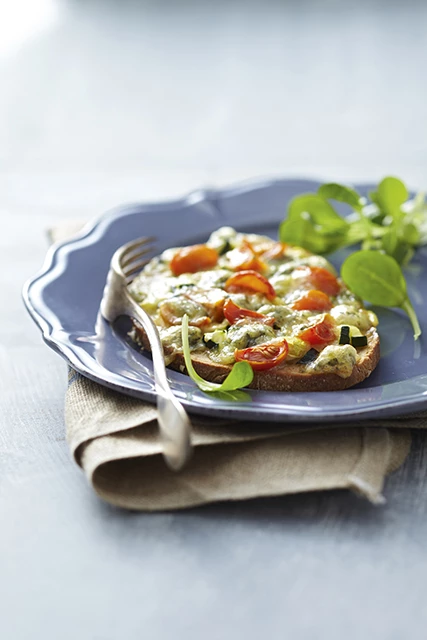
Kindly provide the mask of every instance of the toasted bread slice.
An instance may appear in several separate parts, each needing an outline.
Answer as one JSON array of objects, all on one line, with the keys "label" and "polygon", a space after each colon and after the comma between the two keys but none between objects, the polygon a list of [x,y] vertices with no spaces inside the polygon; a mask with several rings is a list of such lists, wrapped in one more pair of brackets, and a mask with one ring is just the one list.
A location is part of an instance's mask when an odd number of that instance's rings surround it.
[{"label": "toasted bread slice", "polygon": [[[191,358],[195,369],[205,380],[222,382],[231,370],[236,357],[260,357],[259,351],[248,352],[248,348],[261,349],[266,345],[287,340],[289,351],[285,360],[267,370],[254,372],[251,388],[272,391],[329,391],[346,389],[364,380],[375,368],[379,359],[379,338],[375,328],[379,322],[374,313],[364,308],[362,303],[337,276],[334,267],[322,256],[315,255],[302,248],[285,244],[260,235],[240,233],[229,227],[223,227],[213,232],[205,245],[169,249],[150,261],[130,285],[130,293],[151,316],[158,328],[169,366],[182,372],[186,370],[180,342],[181,338],[180,325],[185,315],[193,331]],[[144,347],[149,348],[142,330],[136,327],[132,337]],[[314,361],[305,357],[311,346],[313,350]],[[267,356],[267,366],[278,360]],[[366,346],[355,348],[355,344],[362,344],[367,341]]]},{"label": "toasted bread slice", "polygon": [[[359,383],[369,376],[377,365],[380,357],[380,343],[377,331],[372,327],[367,333],[368,343],[366,347],[358,349],[357,361],[350,376],[344,378],[332,372],[318,372],[310,371],[310,367],[294,362],[281,364],[267,371],[254,372],[254,379],[248,388],[270,391],[297,392],[324,391],[334,391],[346,389]],[[201,377],[212,382],[221,383],[231,370],[232,366],[213,362],[206,353],[194,351],[191,355],[194,368]],[[145,333],[138,325],[134,325],[134,340],[145,349],[149,350],[149,345]],[[186,374],[184,355],[178,351],[169,366],[174,369]]]}]

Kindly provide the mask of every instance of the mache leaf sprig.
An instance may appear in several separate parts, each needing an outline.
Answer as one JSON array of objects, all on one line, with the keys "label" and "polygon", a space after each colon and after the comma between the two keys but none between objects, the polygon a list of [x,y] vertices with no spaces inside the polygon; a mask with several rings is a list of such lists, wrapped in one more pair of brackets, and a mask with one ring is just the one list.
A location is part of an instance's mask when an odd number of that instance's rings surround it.
[{"label": "mache leaf sprig", "polygon": [[188,331],[188,317],[185,313],[182,320],[181,334],[182,338],[183,352],[186,367],[189,376],[203,392],[213,394],[225,400],[234,400],[243,401],[250,400],[250,396],[240,389],[246,387],[252,382],[254,375],[253,369],[248,362],[235,362],[230,372],[221,384],[208,381],[203,378],[196,372],[191,359]]},{"label": "mache leaf sprig", "polygon": [[[427,207],[424,194],[419,194],[411,199],[406,185],[397,177],[389,176],[379,182],[376,189],[368,194],[368,198],[363,197],[353,188],[336,183],[327,183],[320,186],[316,193],[303,194],[292,199],[289,204],[287,217],[280,226],[279,237],[282,242],[301,246],[314,253],[327,254],[346,247],[360,245],[361,250],[349,256],[343,265],[342,276],[348,287],[357,295],[368,302],[381,306],[400,307],[409,315],[414,331],[414,339],[418,338],[421,332],[417,316],[408,296],[406,283],[402,270],[411,260],[417,247],[427,244]],[[334,206],[333,201],[347,204],[352,212],[346,218],[339,215]]]}]

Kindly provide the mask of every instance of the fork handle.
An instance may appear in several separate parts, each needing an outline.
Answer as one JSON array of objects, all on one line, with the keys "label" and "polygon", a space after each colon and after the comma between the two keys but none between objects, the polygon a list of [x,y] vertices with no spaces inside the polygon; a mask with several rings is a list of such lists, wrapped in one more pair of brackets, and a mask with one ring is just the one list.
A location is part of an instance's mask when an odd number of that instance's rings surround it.
[{"label": "fork handle", "polygon": [[182,405],[173,394],[168,381],[165,368],[163,348],[157,328],[150,316],[126,293],[128,313],[141,324],[146,333],[150,345],[153,363],[154,380],[156,389],[159,427],[163,445],[163,455],[169,467],[174,470],[182,469],[192,454],[191,435],[191,424],[187,413]]}]

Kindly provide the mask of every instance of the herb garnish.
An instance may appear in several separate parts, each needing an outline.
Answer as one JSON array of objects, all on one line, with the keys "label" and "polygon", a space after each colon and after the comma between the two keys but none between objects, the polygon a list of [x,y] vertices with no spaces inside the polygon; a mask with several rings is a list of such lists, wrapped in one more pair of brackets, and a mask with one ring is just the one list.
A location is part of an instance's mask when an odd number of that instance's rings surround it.
[{"label": "herb garnish", "polygon": [[[232,370],[221,384],[213,383],[203,379],[194,369],[191,359],[188,334],[188,316],[184,315],[182,319],[182,335],[183,353],[187,370],[189,376],[198,386],[204,392],[211,392],[221,393],[224,399],[228,399],[224,392],[233,392],[247,386],[252,382],[254,375],[253,370],[249,363],[245,362],[238,362],[234,364]],[[237,399],[229,394],[229,399]],[[240,396],[238,399],[241,400]]]},{"label": "herb garnish", "polygon": [[361,298],[373,304],[385,307],[400,307],[409,315],[414,331],[414,340],[422,334],[417,317],[407,293],[406,281],[398,264],[394,258],[378,251],[368,250],[361,250],[350,255],[343,263],[341,273],[343,280],[352,291]]},{"label": "herb garnish", "polygon": [[[412,258],[416,247],[427,244],[427,207],[423,193],[411,199],[404,183],[396,177],[389,176],[380,181],[375,191],[369,193],[370,202],[352,188],[336,183],[327,183],[320,186],[317,192],[297,196],[289,203],[287,219],[280,225],[279,236],[281,241],[298,245],[318,254],[327,254],[345,247],[361,244],[361,251],[353,254],[344,262],[341,273],[344,281],[353,292],[366,301],[379,306],[402,308],[408,315],[413,327],[415,340],[422,333],[416,314],[407,294],[406,282],[400,266],[405,267]],[[342,218],[331,204],[330,200],[348,204],[353,211],[347,218]]]}]

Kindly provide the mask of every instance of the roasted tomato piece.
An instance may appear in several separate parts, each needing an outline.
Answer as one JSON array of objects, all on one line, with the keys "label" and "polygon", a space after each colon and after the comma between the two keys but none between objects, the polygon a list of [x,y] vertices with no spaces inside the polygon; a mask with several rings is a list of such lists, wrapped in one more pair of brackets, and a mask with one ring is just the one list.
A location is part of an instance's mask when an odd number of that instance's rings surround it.
[{"label": "roasted tomato piece", "polygon": [[204,307],[196,302],[188,298],[188,296],[182,295],[163,301],[159,306],[159,312],[161,317],[165,324],[170,326],[181,324],[182,318],[186,313],[189,317],[189,325],[200,327],[206,326],[211,323],[211,320],[208,316]]},{"label": "roasted tomato piece", "polygon": [[270,326],[274,324],[275,320],[274,318],[243,308],[234,303],[230,298],[225,302],[223,310],[225,318],[227,319],[230,324],[234,324],[240,320],[244,319],[247,320],[253,319],[263,323]]},{"label": "roasted tomato piece", "polygon": [[266,264],[258,257],[251,244],[247,240],[243,240],[241,247],[234,249],[228,253],[227,258],[229,259],[231,268],[236,271],[247,270],[253,270],[258,272],[262,272],[266,270]]},{"label": "roasted tomato piece", "polygon": [[217,264],[218,258],[218,254],[214,249],[203,244],[180,248],[170,262],[170,268],[173,274],[176,276],[186,273],[194,273],[206,269],[211,269]]},{"label": "roasted tomato piece", "polygon": [[331,296],[335,296],[340,292],[341,287],[336,277],[326,269],[319,267],[302,266],[295,271],[296,275],[300,272],[305,278],[307,282],[313,285],[317,289]]},{"label": "roasted tomato piece", "polygon": [[288,246],[287,244],[280,242],[275,242],[275,243],[264,252],[263,252],[262,256],[264,260],[278,260],[284,257],[286,249]]},{"label": "roasted tomato piece", "polygon": [[276,366],[284,360],[288,353],[288,343],[284,338],[282,341],[273,343],[262,344],[247,348],[235,351],[235,357],[236,361],[247,361],[255,371],[261,371],[270,369]]},{"label": "roasted tomato piece", "polygon": [[310,290],[295,302],[292,306],[293,309],[298,310],[323,311],[328,311],[332,308],[332,303],[328,295],[318,290]]},{"label": "roasted tomato piece", "polygon": [[206,311],[206,314],[210,317],[213,322],[219,323],[224,320],[224,305],[225,299],[223,290],[216,288],[207,292],[198,289],[196,290],[191,290],[191,293],[185,294],[187,298],[203,306]]},{"label": "roasted tomato piece", "polygon": [[312,345],[324,345],[333,342],[336,336],[335,333],[335,321],[327,314],[325,314],[320,322],[303,331],[298,337]]},{"label": "roasted tomato piece", "polygon": [[245,270],[232,275],[225,283],[225,290],[230,293],[247,293],[251,294],[258,293],[265,295],[270,300],[275,298],[276,294],[274,288],[266,278],[254,270]]}]

